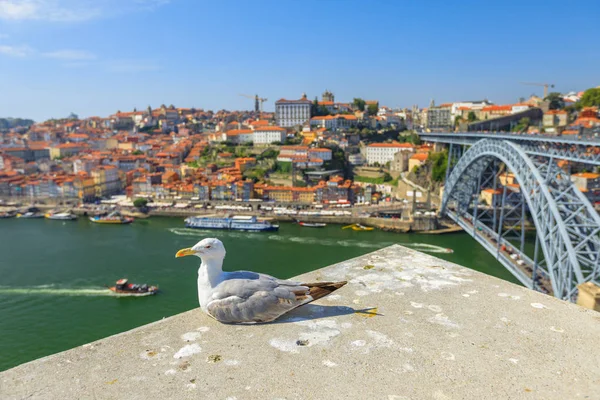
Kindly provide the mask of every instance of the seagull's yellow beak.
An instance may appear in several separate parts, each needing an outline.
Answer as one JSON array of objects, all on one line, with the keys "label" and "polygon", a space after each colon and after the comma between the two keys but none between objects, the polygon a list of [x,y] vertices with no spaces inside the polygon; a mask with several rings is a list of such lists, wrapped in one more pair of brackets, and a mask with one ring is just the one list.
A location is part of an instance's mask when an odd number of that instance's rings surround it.
[{"label": "seagull's yellow beak", "polygon": [[197,254],[196,253],[192,248],[186,248],[179,250],[176,254],[176,258],[193,255]]}]

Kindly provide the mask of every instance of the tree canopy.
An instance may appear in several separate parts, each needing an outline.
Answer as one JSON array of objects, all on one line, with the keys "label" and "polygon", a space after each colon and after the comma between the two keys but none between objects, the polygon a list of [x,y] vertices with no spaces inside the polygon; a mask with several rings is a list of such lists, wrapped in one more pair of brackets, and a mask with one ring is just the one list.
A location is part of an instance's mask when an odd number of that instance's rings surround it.
[{"label": "tree canopy", "polygon": [[330,115],[330,113],[328,109],[324,106],[318,104],[318,100],[316,97],[311,105],[311,117],[318,116],[325,116]]},{"label": "tree canopy", "polygon": [[365,104],[366,104],[365,100],[364,100],[360,98],[354,98],[353,101],[354,106],[359,110],[362,111],[366,110],[365,109]]},{"label": "tree canopy", "polygon": [[378,115],[377,114],[378,110],[378,106],[375,104],[369,104],[367,108],[367,111],[370,116]]},{"label": "tree canopy", "polygon": [[34,121],[29,119],[13,118],[0,118],[0,129],[8,129],[16,127],[28,127],[34,124]]},{"label": "tree canopy", "polygon": [[147,206],[148,202],[148,200],[144,198],[136,198],[133,203],[136,208],[143,208]]},{"label": "tree canopy", "polygon": [[563,98],[561,94],[557,92],[552,92],[548,94],[548,95],[544,100],[549,102],[549,109],[552,110],[558,110],[564,108],[565,104]]},{"label": "tree canopy", "polygon": [[600,88],[592,88],[587,90],[586,90],[581,98],[580,102],[581,106],[585,107],[596,106],[600,106]]}]

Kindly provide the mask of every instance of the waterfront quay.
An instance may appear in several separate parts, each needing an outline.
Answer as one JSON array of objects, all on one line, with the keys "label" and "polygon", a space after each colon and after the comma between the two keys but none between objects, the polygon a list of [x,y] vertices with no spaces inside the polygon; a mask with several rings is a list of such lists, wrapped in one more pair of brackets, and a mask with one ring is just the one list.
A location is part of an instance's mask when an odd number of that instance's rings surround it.
[{"label": "waterfront quay", "polygon": [[227,398],[250,399],[276,398],[297,399],[343,398],[354,399],[466,399],[475,398],[594,399],[600,390],[600,370],[594,349],[600,347],[600,326],[595,312],[425,254],[396,245],[296,277],[300,281],[348,281],[347,285],[333,295],[295,311],[272,324],[238,326],[221,324],[196,309],[16,367],[0,373],[0,395],[3,399],[118,398],[125,392],[130,399],[165,398]]}]

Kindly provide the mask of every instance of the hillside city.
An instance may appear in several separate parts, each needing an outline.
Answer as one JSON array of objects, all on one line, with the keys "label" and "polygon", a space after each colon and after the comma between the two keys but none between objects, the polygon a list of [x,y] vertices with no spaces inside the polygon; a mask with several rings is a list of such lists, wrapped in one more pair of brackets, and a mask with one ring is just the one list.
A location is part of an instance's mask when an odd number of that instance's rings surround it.
[{"label": "hillside city", "polygon": [[[437,105],[433,100],[428,108],[391,109],[375,100],[347,99],[340,103],[329,90],[312,100],[304,93],[296,99],[282,99],[275,101],[275,112],[262,112],[264,99],[249,95],[254,102],[252,111],[216,111],[162,105],[156,108],[120,110],[109,116],[81,118],[74,114],[66,118],[38,122],[9,119],[0,120],[0,197],[5,201],[43,202],[49,200],[75,200],[80,203],[94,203],[124,194],[128,205],[141,198],[144,205],[158,204],[183,208],[210,201],[269,201],[305,206],[370,204],[404,199],[409,191],[398,191],[398,182],[405,179],[436,194],[443,182],[448,156],[445,149],[421,142],[418,132],[508,131],[529,135],[567,135],[596,139],[600,129],[600,89],[593,88],[583,92],[561,93],[552,92],[543,97],[532,96],[512,104],[495,104],[489,100],[449,102]],[[570,168],[574,182],[595,201],[599,200],[600,174],[562,161],[561,167]],[[494,193],[481,193],[491,205]],[[517,185],[513,178],[502,184]]]}]

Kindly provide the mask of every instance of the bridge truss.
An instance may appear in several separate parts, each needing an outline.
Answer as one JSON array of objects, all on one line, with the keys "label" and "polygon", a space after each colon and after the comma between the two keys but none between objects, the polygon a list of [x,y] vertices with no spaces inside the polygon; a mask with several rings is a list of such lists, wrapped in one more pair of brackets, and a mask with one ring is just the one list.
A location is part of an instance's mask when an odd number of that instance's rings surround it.
[{"label": "bridge truss", "polygon": [[[569,176],[555,164],[556,158],[546,155],[532,154],[523,146],[512,141],[492,139],[484,139],[472,143],[470,148],[451,142],[450,148],[446,183],[440,212],[447,215],[461,226],[491,253],[520,281],[529,288],[548,293],[565,300],[574,301],[577,295],[577,285],[589,281],[600,283],[600,217],[589,201],[572,183]],[[483,189],[493,190],[492,204],[481,204],[480,194]],[[526,237],[527,229],[535,227],[535,244],[533,249],[528,248]],[[507,184],[508,171],[514,174],[517,185]]]}]

